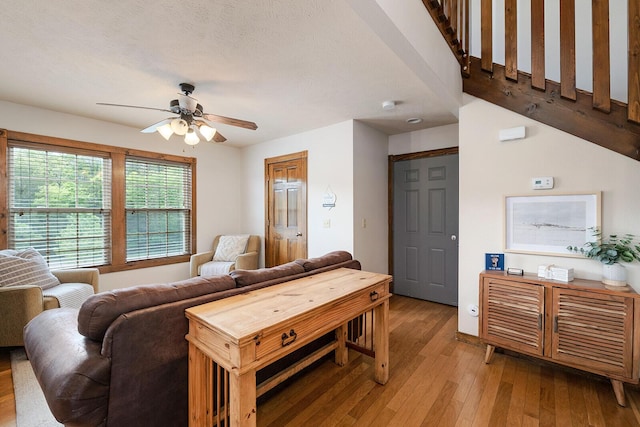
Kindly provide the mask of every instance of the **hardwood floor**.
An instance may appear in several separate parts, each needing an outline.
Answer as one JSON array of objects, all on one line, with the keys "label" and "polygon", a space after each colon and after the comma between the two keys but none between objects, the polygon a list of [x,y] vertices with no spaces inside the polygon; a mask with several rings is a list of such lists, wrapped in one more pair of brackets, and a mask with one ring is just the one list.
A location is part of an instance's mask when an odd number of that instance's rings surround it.
[{"label": "hardwood floor", "polygon": [[393,295],[391,301],[390,328],[390,380],[384,387],[373,382],[373,359],[350,351],[350,363],[342,369],[327,360],[260,404],[258,408],[258,424],[262,426],[306,425],[331,426],[556,426],[640,426],[640,393],[627,385],[627,408],[618,407],[609,380],[533,360],[497,353],[490,365],[484,364],[485,347],[456,341],[457,315],[456,308]]},{"label": "hardwood floor", "polygon": [[[261,400],[258,409],[258,426],[265,426],[452,426],[640,426],[640,393],[638,388],[625,385],[628,405],[624,408],[617,405],[610,383],[603,378],[517,356],[496,353],[491,364],[484,364],[484,347],[456,341],[457,315],[456,308],[394,295],[391,300],[390,329],[390,380],[384,387],[373,382],[372,359],[350,350],[350,363],[342,369],[328,360],[296,377],[292,382]],[[15,414],[8,351],[0,348],[0,426],[15,426]]]},{"label": "hardwood floor", "polygon": [[0,427],[15,427],[16,423],[15,401],[11,371],[9,352],[10,348],[0,348]]}]

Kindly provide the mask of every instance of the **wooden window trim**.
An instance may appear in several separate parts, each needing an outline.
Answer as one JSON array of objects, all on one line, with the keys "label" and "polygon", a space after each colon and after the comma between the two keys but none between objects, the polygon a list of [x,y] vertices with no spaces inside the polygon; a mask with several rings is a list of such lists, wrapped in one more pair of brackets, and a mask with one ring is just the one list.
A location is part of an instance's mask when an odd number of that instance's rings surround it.
[{"label": "wooden window trim", "polygon": [[0,175],[3,179],[4,185],[0,185],[0,249],[7,248],[8,240],[8,200],[7,187],[8,181],[7,168],[9,140],[26,142],[63,149],[84,150],[91,153],[102,155],[108,155],[112,160],[112,224],[111,231],[112,245],[111,264],[97,267],[101,273],[122,271],[188,262],[190,258],[190,254],[163,258],[126,262],[125,244],[126,240],[125,213],[125,184],[124,167],[126,156],[133,156],[145,158],[152,160],[164,160],[189,164],[192,170],[191,248],[192,253],[197,246],[196,241],[196,169],[197,159],[192,157],[180,156],[127,148],[39,135],[0,129]]}]

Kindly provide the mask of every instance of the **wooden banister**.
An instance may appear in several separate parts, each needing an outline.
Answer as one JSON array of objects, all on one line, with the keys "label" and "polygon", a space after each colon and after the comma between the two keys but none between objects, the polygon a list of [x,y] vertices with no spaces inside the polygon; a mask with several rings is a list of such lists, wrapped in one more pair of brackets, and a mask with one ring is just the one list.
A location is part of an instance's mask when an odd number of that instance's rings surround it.
[{"label": "wooden banister", "polygon": [[[628,0],[628,69],[627,104],[611,100],[609,0],[592,0],[593,93],[576,88],[576,0],[562,0],[555,2],[560,24],[560,83],[545,79],[545,0],[531,0],[531,11],[518,11],[517,0],[505,0],[504,14],[505,30],[504,48],[505,54],[504,67],[493,63],[493,0],[480,0],[480,58],[472,60],[469,54],[469,0],[422,0],[462,66],[464,91],[595,143],[640,161],[640,0]],[[524,73],[518,69],[518,12],[523,13],[531,12],[531,73]],[[506,82],[517,82],[515,87]]]},{"label": "wooden banister", "polygon": [[560,54],[561,96],[576,101],[576,81],[575,48],[575,0],[560,0]]},{"label": "wooden banister", "polygon": [[481,66],[483,71],[493,72],[493,37],[492,0],[482,0],[481,3]]},{"label": "wooden banister", "polygon": [[506,0],[505,3],[505,75],[507,79],[513,80],[517,80],[518,73],[517,58],[517,0]]},{"label": "wooden banister", "polygon": [[532,87],[536,89],[544,91],[546,87],[545,66],[545,54],[544,50],[545,44],[544,15],[544,0],[531,0],[531,38],[532,42],[531,51],[531,71]]},{"label": "wooden banister", "polygon": [[609,113],[611,109],[610,90],[610,64],[609,19],[609,9],[608,0],[592,0],[592,23],[593,45],[593,107],[604,112]]},{"label": "wooden banister", "polygon": [[628,43],[629,55],[628,78],[628,113],[629,120],[640,124],[640,2],[637,0],[629,0],[628,11]]},{"label": "wooden banister", "polygon": [[468,0],[422,0],[423,4],[429,13],[461,66],[462,75],[466,75],[469,65],[469,7]]}]

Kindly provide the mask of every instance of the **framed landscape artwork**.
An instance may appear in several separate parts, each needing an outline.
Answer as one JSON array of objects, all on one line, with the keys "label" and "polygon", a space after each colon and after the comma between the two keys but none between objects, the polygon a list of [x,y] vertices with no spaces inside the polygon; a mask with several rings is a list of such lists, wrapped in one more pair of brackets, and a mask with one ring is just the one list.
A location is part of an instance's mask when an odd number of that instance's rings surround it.
[{"label": "framed landscape artwork", "polygon": [[528,253],[534,254],[564,256],[580,256],[568,250],[566,246],[581,246],[585,243],[593,240],[591,228],[596,227],[600,228],[601,196],[600,192],[585,194],[544,195],[510,196],[505,196],[505,252]]}]

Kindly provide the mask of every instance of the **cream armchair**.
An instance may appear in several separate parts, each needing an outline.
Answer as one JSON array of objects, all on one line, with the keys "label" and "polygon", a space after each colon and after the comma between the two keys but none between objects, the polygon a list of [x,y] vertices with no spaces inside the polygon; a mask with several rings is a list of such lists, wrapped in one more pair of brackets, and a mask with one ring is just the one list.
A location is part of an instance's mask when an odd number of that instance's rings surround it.
[{"label": "cream armchair", "polygon": [[[32,285],[22,285],[9,287],[0,287],[0,311],[1,315],[0,328],[0,347],[23,346],[23,328],[27,323],[42,311],[59,307],[59,300],[52,296],[43,296],[43,291],[41,287]],[[56,288],[65,284],[82,283],[91,285],[95,293],[99,293],[99,271],[95,268],[79,268],[66,270],[50,271],[62,284],[49,289]]]},{"label": "cream armchair", "polygon": [[[214,238],[211,251],[199,253],[192,255],[190,259],[190,277],[200,276],[203,268],[207,264],[205,271],[211,267],[219,274],[224,274],[236,269],[254,270],[258,268],[259,253],[261,244],[259,235],[249,235],[245,251],[232,259],[226,259],[219,261],[214,260],[214,258],[225,258],[220,256],[219,245],[223,235],[219,235]],[[234,236],[224,236],[228,238]]]}]

